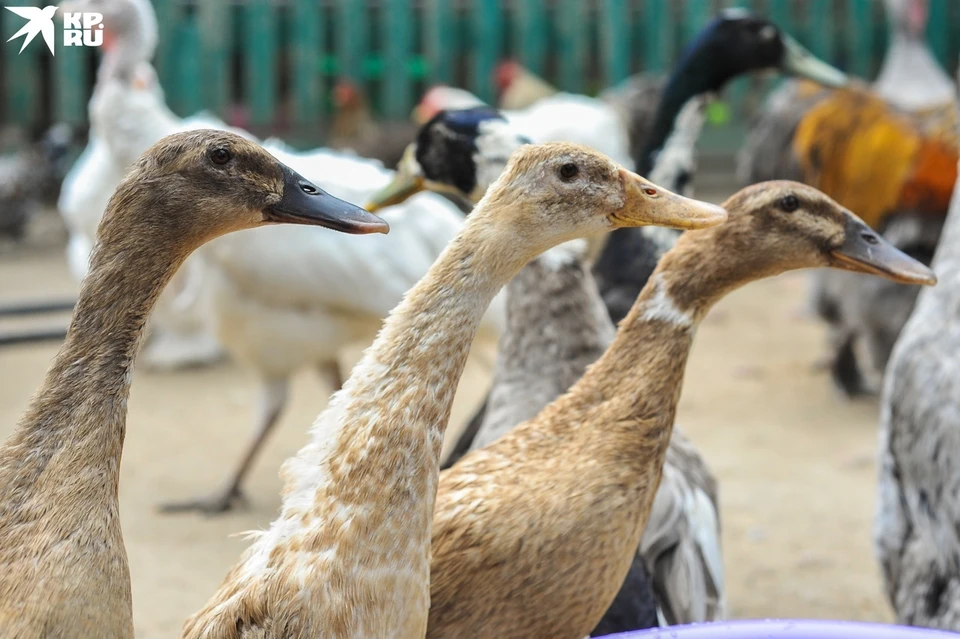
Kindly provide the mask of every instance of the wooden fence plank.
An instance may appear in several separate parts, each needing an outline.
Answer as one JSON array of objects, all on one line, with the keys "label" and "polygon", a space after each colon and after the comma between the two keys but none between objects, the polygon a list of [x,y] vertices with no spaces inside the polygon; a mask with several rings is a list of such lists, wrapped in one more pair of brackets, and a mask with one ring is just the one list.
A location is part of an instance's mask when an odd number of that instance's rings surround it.
[{"label": "wooden fence plank", "polygon": [[603,0],[598,21],[600,31],[599,36],[602,66],[605,83],[609,86],[613,86],[628,77],[630,70],[631,27],[628,21],[627,9],[625,0]]},{"label": "wooden fence plank", "polygon": [[853,74],[862,78],[872,77],[873,49],[874,45],[873,36],[873,0],[849,0],[847,4],[847,11],[846,16],[847,24],[858,25],[858,28],[848,30],[848,40],[850,48],[849,63],[849,71]]},{"label": "wooden fence plank", "polygon": [[[39,55],[51,56],[42,36],[37,35],[32,42],[21,51],[26,41],[24,35],[11,42],[6,42],[27,23],[26,19],[4,9],[2,13],[2,39],[4,63],[4,108],[6,120],[32,126],[38,121],[40,114],[40,72]],[[63,51],[60,24],[59,23],[55,32],[55,52]],[[39,0],[29,0],[25,2],[18,2],[16,6],[40,6]]]},{"label": "wooden fence plank", "polygon": [[492,88],[492,74],[495,66],[499,60],[502,48],[502,18],[499,3],[482,0],[474,0],[472,20],[473,72],[470,81],[470,90],[483,100],[489,103],[493,101],[494,95]]},{"label": "wooden fence plank", "polygon": [[[77,47],[61,47],[58,41],[57,54],[54,59],[52,96],[53,102],[52,117],[57,121],[79,126],[88,120],[87,103],[89,98],[86,80],[90,50]],[[100,51],[96,55],[99,60]]]},{"label": "wooden fence plank", "polygon": [[226,0],[205,0],[197,5],[197,21],[200,32],[199,42],[200,50],[201,80],[203,103],[200,108],[210,110],[222,117],[226,116],[231,97],[231,77],[230,73],[232,32],[231,12]]},{"label": "wooden fence plank", "polygon": [[175,39],[176,29],[182,16],[178,0],[153,0],[154,8],[157,15],[159,38],[154,63],[160,83],[163,87],[168,104],[176,102],[179,89],[173,82],[176,62],[175,57],[176,52]]},{"label": "wooden fence plank", "polygon": [[203,71],[201,62],[202,56],[201,33],[196,20],[193,16],[188,16],[179,27],[177,34],[176,63],[176,84],[179,88],[178,93],[178,99],[173,109],[182,116],[190,115],[202,110],[205,105],[204,84],[202,78]]},{"label": "wooden fence plank", "polygon": [[325,47],[325,31],[322,27],[322,15],[320,7],[316,0],[296,0],[291,8],[289,30],[291,34],[293,47],[289,61],[291,68],[293,96],[293,123],[304,126],[315,124],[321,118],[322,110],[324,82],[322,64]]},{"label": "wooden fence plank", "polygon": [[245,100],[249,108],[250,120],[253,125],[267,125],[272,123],[275,110],[277,86],[275,79],[277,66],[277,22],[274,3],[269,0],[248,0],[243,30],[244,38],[242,49],[245,73]]},{"label": "wooden fence plank", "polygon": [[560,66],[559,71],[560,87],[564,90],[580,94],[583,90],[583,82],[587,64],[587,17],[586,4],[580,0],[561,0],[557,17],[559,51],[558,51]]},{"label": "wooden fence plank", "polygon": [[644,67],[646,71],[661,72],[667,69],[672,55],[672,23],[667,0],[646,0],[643,15]]},{"label": "wooden fence plank", "polygon": [[457,40],[454,25],[452,4],[447,0],[426,0],[423,14],[425,50],[432,82],[450,84],[453,80],[453,61],[455,57]]},{"label": "wooden fence plank", "polygon": [[929,0],[929,17],[927,25],[927,39],[933,52],[941,64],[950,68],[956,63],[956,59],[948,61],[948,42],[950,35],[950,22],[948,15],[947,0]]},{"label": "wooden fence plank", "polygon": [[336,49],[338,66],[338,74],[360,83],[365,78],[363,63],[368,48],[367,43],[367,16],[365,0],[339,0],[337,7]]},{"label": "wooden fence plank", "polygon": [[545,3],[541,0],[518,0],[516,7],[516,27],[514,31],[517,42],[514,47],[520,62],[534,73],[540,75],[544,73],[546,60],[548,24]]},{"label": "wooden fence plank", "polygon": [[830,62],[835,61],[835,43],[834,32],[835,22],[833,14],[834,3],[830,0],[809,0],[808,36],[810,50],[817,56],[823,60]]},{"label": "wooden fence plank", "polygon": [[410,111],[412,91],[411,80],[408,74],[407,67],[412,52],[413,38],[413,20],[410,0],[385,0],[385,15],[381,21],[382,29],[381,37],[385,45],[383,53],[385,58],[384,63],[383,94],[384,115],[389,118],[402,118]]}]

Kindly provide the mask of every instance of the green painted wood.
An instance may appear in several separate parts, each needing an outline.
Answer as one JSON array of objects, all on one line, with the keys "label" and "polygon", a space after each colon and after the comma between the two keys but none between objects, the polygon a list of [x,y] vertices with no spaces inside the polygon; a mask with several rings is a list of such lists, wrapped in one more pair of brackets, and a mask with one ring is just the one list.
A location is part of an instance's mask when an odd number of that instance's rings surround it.
[{"label": "green painted wood", "polygon": [[455,27],[452,4],[449,0],[425,0],[425,8],[423,18],[425,51],[430,71],[430,77],[433,82],[450,84],[453,80],[453,63],[457,50],[457,31]]},{"label": "green painted wood", "polygon": [[[728,124],[727,118],[732,114],[741,114],[747,107],[750,96],[750,89],[755,86],[756,80],[752,77],[740,77],[733,80],[720,99],[724,104],[714,106],[708,113],[708,122],[715,125],[722,124]],[[741,8],[757,12],[757,7],[749,0],[728,0],[725,6],[729,8]],[[688,21],[697,20],[701,24],[700,28],[690,36],[694,38],[710,19],[704,20],[702,15],[691,16],[688,11]]]},{"label": "green painted wood", "polygon": [[546,60],[548,28],[546,8],[543,0],[518,0],[516,7],[515,50],[521,63],[534,73],[540,75],[544,73]]},{"label": "green painted wood", "polygon": [[168,102],[176,102],[179,87],[173,84],[176,64],[175,53],[176,55],[175,37],[176,29],[182,17],[181,7],[178,0],[153,0],[154,9],[157,15],[158,29],[158,44],[154,62],[159,81],[165,92],[165,96]]},{"label": "green painted wood", "polygon": [[[9,11],[3,10],[1,18],[2,22],[4,93],[3,97],[5,120],[29,125],[38,121],[40,114],[40,56],[51,56],[40,34],[36,36],[32,42],[21,52],[25,40],[23,35],[12,42],[6,42],[26,24],[27,20]],[[59,27],[55,35],[55,52],[63,51],[62,38]],[[27,2],[19,2],[14,6],[42,6],[38,0],[31,0]]]},{"label": "green painted wood", "polygon": [[808,36],[810,50],[817,56],[823,60],[830,62],[835,61],[835,47],[834,28],[836,24],[833,15],[834,2],[830,0],[809,0]]},{"label": "green painted wood", "polygon": [[277,63],[277,20],[275,11],[276,5],[270,0],[248,0],[243,28],[244,37],[242,51],[244,61],[245,91],[244,99],[249,109],[251,123],[257,125],[267,125],[273,122],[277,89],[276,77]]},{"label": "green painted wood", "polygon": [[493,71],[501,56],[502,44],[502,18],[499,3],[485,0],[473,0],[472,14],[473,72],[470,81],[470,90],[483,100],[489,103],[493,101],[494,96],[492,80]]},{"label": "green painted wood", "polygon": [[231,62],[232,28],[230,7],[227,0],[205,0],[196,6],[196,18],[199,31],[199,48],[202,95],[202,103],[197,109],[207,109],[224,118],[231,99]]},{"label": "green painted wood", "polygon": [[874,46],[873,35],[873,0],[849,0],[846,4],[846,21],[849,25],[858,27],[845,30],[848,34],[847,41],[850,53],[849,58],[850,70],[853,74],[862,78],[871,77],[873,72],[873,50]]},{"label": "green painted wood", "polygon": [[[948,18],[948,0],[934,0],[929,0],[929,17],[927,25],[927,39],[933,52],[942,65],[952,69],[957,59],[948,60],[948,41],[950,37],[950,26],[951,22]],[[953,2],[958,0],[949,0]]]},{"label": "green painted wood", "polygon": [[683,37],[683,46],[692,41],[712,17],[714,13],[711,0],[686,0],[684,8],[682,33]]},{"label": "green painted wood", "polygon": [[407,67],[412,52],[413,38],[413,22],[412,9],[410,0],[384,0],[385,15],[381,23],[382,27],[381,36],[384,43],[383,112],[387,118],[401,118],[408,114],[412,106],[412,88]]},{"label": "green painted wood", "polygon": [[559,56],[560,88],[573,93],[582,93],[587,63],[587,29],[588,23],[587,4],[581,0],[560,0],[557,17]]},{"label": "green painted wood", "polygon": [[630,72],[631,31],[627,16],[626,0],[603,0],[599,20],[599,39],[603,72],[605,83],[609,86],[613,86],[628,77]]},{"label": "green painted wood", "polygon": [[367,30],[368,26],[365,0],[338,0],[336,7],[336,50],[339,74],[359,82],[364,78],[364,58],[368,49],[367,42]]},{"label": "green painted wood", "polygon": [[202,55],[201,32],[195,19],[186,19],[180,26],[177,35],[178,45],[175,52],[177,61],[175,86],[179,87],[177,101],[174,106],[177,113],[184,116],[203,110],[205,103],[203,72],[201,63]]},{"label": "green painted wood", "polygon": [[322,24],[323,16],[316,0],[295,0],[291,8],[289,30],[291,37],[292,50],[290,56],[293,96],[293,122],[304,126],[317,123],[321,116],[325,84],[322,65],[325,46],[325,31]]},{"label": "green painted wood", "polygon": [[52,95],[54,103],[52,116],[55,120],[73,125],[80,125],[88,120],[87,105],[89,98],[89,91],[85,81],[87,76],[88,60],[88,52],[82,48],[74,47],[58,47],[54,62]]},{"label": "green painted wood", "polygon": [[644,45],[644,69],[648,71],[661,72],[667,69],[672,55],[672,24],[668,0],[645,0],[642,25]]}]

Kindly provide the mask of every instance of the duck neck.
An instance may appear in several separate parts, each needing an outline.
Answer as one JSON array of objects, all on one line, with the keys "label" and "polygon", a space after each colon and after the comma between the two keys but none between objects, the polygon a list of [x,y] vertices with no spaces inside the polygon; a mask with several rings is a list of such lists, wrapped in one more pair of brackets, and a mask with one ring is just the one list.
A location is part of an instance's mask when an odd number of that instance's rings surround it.
[{"label": "duck neck", "polygon": [[898,28],[893,31],[890,45],[874,87],[878,94],[899,108],[906,110],[920,110],[952,103],[955,98],[955,85],[934,57],[926,43],[922,38],[913,35],[903,28]]},{"label": "duck neck", "polygon": [[[91,257],[91,269],[84,281],[64,343],[5,450],[7,459],[14,458],[16,462],[3,468],[16,473],[17,488],[24,494],[45,475],[71,479],[45,489],[51,491],[62,489],[71,503],[79,503],[75,496],[82,494],[98,499],[116,499],[131,374],[146,319],[158,296],[182,260],[173,245],[162,242],[162,234],[153,233],[149,246],[134,229],[115,242],[97,245]],[[85,491],[78,492],[77,481],[92,481]],[[49,495],[44,503],[56,503],[55,495]]]},{"label": "duck neck", "polygon": [[[373,593],[385,567],[408,573],[412,566],[418,579],[429,571],[430,531],[438,478],[441,445],[454,396],[474,336],[486,308],[502,286],[516,275],[535,250],[519,246],[514,233],[509,242],[498,236],[482,202],[424,277],[391,313],[378,336],[349,378],[314,424],[311,443],[285,465],[283,473],[286,483],[283,514],[263,543],[266,547],[293,542],[285,531],[323,530],[325,534],[310,536],[313,553],[335,550],[339,565],[356,576],[354,587],[360,591],[366,586],[365,571],[382,571],[371,575],[371,597],[380,601],[383,595]],[[420,607],[423,592],[414,584],[409,595],[396,593],[412,608],[404,614],[427,614]],[[348,519],[355,534],[339,536],[331,523]],[[254,552],[249,561],[255,562],[270,553]]]},{"label": "duck neck", "polygon": [[[565,417],[555,420],[558,428],[576,428],[572,424],[586,421],[600,403],[605,407],[603,428],[584,430],[577,444],[591,449],[596,457],[611,456],[618,462],[612,466],[636,478],[646,477],[651,464],[661,465],[670,439],[687,359],[697,327],[714,303],[729,292],[751,280],[776,273],[778,269],[759,258],[752,264],[748,244],[734,233],[728,235],[720,228],[685,233],[662,259],[623,321],[611,346],[568,395],[556,403],[552,409]],[[737,259],[718,259],[718,255],[732,255]],[[580,413],[584,419],[570,418]]]}]

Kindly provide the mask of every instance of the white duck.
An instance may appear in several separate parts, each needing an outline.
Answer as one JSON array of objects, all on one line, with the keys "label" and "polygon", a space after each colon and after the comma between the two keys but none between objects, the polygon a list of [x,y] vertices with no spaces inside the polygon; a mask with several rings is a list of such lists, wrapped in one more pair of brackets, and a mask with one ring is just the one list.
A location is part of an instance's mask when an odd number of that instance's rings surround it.
[{"label": "white duck", "polygon": [[[634,163],[630,155],[630,144],[628,130],[621,114],[613,105],[601,99],[575,94],[561,92],[539,100],[524,109],[500,111],[509,123],[525,133],[534,143],[561,141],[582,144],[600,151],[624,166],[632,167]],[[414,113],[414,118],[423,124],[441,110],[471,108],[485,103],[465,90],[442,86],[435,86],[426,93]]]}]

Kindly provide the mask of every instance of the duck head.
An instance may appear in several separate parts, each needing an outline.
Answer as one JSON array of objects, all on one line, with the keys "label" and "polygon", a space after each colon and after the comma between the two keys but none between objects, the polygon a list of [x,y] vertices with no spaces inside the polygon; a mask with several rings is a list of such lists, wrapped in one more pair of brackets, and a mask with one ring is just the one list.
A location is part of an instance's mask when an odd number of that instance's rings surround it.
[{"label": "duck head", "polygon": [[587,237],[619,228],[649,225],[658,225],[684,229],[696,229],[717,225],[727,218],[722,208],[674,194],[621,167],[604,155],[586,147],[567,143],[551,143],[539,145],[524,145],[514,152],[504,172],[479,203],[473,215],[494,215],[508,218],[495,221],[489,226],[510,229],[510,235],[539,245],[540,251],[578,237]]},{"label": "duck head", "polygon": [[686,69],[693,76],[687,79],[700,85],[701,91],[718,91],[730,80],[743,73],[768,69],[812,80],[826,86],[837,87],[846,85],[848,80],[845,74],[815,57],[794,39],[768,20],[741,9],[727,9],[704,28],[695,40],[689,44],[681,58],[678,69]]},{"label": "duck head", "polygon": [[130,225],[146,225],[157,233],[172,232],[192,249],[209,240],[229,232],[271,224],[286,223],[320,226],[351,234],[386,233],[389,228],[384,221],[357,206],[331,196],[279,161],[260,146],[233,133],[211,130],[196,130],[171,135],[162,139],[144,153],[117,189],[101,224],[100,233],[129,233]]},{"label": "duck head", "polygon": [[412,112],[411,117],[417,124],[422,125],[426,123],[440,111],[452,109],[467,109],[486,105],[482,100],[470,92],[463,89],[442,85],[435,85],[426,91],[418,104]]},{"label": "duck head", "polygon": [[937,278],[931,269],[897,249],[855,215],[818,190],[799,183],[788,181],[771,181],[757,184],[743,189],[725,202],[724,206],[730,213],[729,222],[715,231],[729,239],[724,245],[741,247],[740,255],[732,259],[752,261],[760,273],[769,274],[797,268],[827,267],[877,275],[905,284],[934,285]]},{"label": "duck head", "polygon": [[408,146],[391,183],[375,194],[365,206],[370,211],[400,203],[419,191],[426,190],[456,195],[475,204],[503,171],[511,154],[520,146],[530,143],[529,139],[517,132],[498,111],[489,107],[479,107],[470,109],[442,111],[437,114],[419,130],[416,140]]}]

